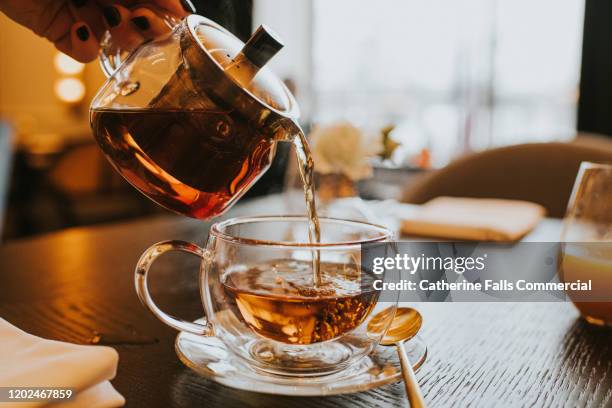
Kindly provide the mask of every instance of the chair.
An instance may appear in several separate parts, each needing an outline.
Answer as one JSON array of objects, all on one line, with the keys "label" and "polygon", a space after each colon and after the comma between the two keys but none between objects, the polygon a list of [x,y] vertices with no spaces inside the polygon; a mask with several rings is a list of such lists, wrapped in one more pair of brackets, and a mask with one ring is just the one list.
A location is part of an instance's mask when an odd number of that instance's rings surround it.
[{"label": "chair", "polygon": [[11,127],[5,122],[0,122],[0,240],[1,240],[6,208],[11,171],[13,150],[13,132]]},{"label": "chair", "polygon": [[525,200],[541,204],[547,209],[548,217],[563,218],[579,165],[582,161],[605,162],[612,162],[612,141],[601,138],[595,143],[578,138],[573,143],[542,143],[526,144],[497,148],[469,155],[456,160],[440,170],[427,174],[404,189],[401,201],[420,204],[439,196],[451,196],[481,198],[500,198]]}]

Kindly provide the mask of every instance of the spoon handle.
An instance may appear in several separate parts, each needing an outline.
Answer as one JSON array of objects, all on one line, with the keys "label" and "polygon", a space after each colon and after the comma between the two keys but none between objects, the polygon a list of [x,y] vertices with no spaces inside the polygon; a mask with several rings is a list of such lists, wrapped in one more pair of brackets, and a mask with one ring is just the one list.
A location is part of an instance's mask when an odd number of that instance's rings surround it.
[{"label": "spoon handle", "polygon": [[400,360],[404,382],[408,398],[411,408],[425,408],[426,406],[417,380],[410,362],[407,356],[402,342],[395,343],[396,344]]}]

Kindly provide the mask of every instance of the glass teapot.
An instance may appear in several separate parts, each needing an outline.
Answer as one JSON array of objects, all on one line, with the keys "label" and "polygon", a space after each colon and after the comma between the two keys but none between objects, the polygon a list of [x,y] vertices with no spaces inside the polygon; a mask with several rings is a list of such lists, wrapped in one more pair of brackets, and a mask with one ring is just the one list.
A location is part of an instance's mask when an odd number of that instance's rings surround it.
[{"label": "glass teapot", "polygon": [[169,20],[174,27],[169,34],[141,45],[124,58],[122,52],[110,46],[108,34],[104,40],[101,56],[102,67],[109,77],[92,102],[90,114],[91,127],[98,143],[112,164],[124,178],[153,201],[174,212],[201,219],[210,219],[229,209],[269,167],[275,154],[277,141],[302,142],[303,135],[297,123],[299,112],[295,99],[282,82],[264,65],[282,47],[282,43],[265,27],[261,26],[245,44],[221,26],[202,16],[191,15],[176,24]]}]

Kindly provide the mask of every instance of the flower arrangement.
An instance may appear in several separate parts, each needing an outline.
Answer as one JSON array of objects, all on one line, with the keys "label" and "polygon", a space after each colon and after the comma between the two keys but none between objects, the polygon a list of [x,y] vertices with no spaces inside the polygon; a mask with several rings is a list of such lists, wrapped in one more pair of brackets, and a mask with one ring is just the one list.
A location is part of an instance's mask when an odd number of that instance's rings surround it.
[{"label": "flower arrangement", "polygon": [[356,182],[372,176],[372,167],[369,159],[376,154],[368,143],[364,133],[358,128],[347,122],[343,122],[325,126],[316,126],[310,134],[310,142],[313,158],[316,164],[316,170],[318,174],[318,190],[320,201],[327,202],[337,198],[352,197],[357,195]]},{"label": "flower arrangement", "polygon": [[352,181],[357,181],[371,176],[372,172],[372,168],[368,158],[372,156],[371,150],[367,144],[364,133],[352,124],[345,122],[325,126],[317,126],[310,134],[310,144],[317,172],[321,174],[340,174],[345,176]]}]

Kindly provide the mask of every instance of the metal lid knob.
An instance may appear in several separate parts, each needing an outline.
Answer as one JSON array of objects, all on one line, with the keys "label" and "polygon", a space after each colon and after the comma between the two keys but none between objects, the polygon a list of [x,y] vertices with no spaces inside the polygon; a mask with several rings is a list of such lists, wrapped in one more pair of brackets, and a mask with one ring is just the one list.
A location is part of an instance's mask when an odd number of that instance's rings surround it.
[{"label": "metal lid knob", "polygon": [[264,66],[284,45],[279,36],[268,27],[264,25],[260,25],[252,35],[242,49],[241,53],[255,65],[260,68]]}]

